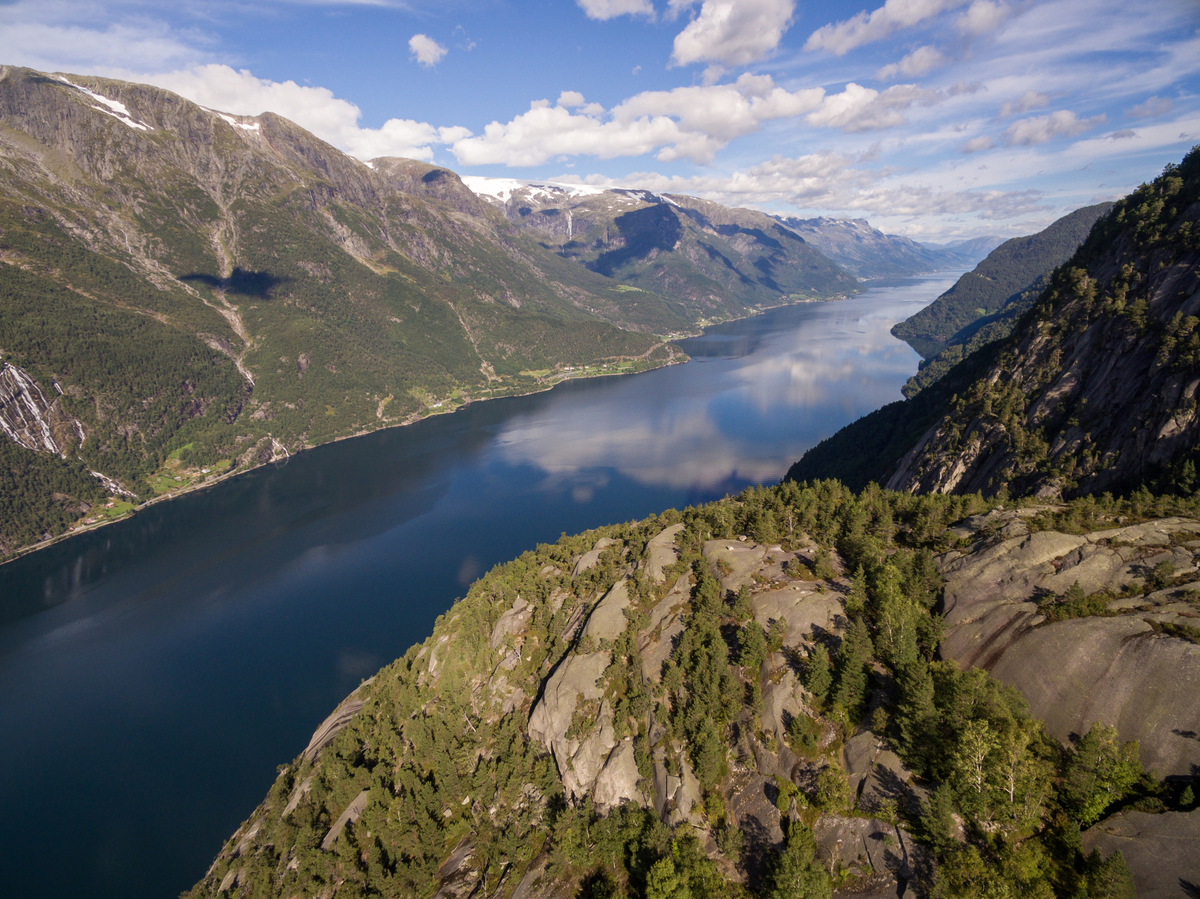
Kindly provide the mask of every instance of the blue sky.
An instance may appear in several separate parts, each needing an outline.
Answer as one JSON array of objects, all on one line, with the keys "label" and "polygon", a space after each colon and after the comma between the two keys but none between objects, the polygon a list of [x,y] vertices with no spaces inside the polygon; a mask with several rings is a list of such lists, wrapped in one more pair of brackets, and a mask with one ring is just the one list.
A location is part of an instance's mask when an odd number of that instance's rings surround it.
[{"label": "blue sky", "polygon": [[426,159],[464,174],[608,184],[690,194],[790,215],[865,218],[886,231],[926,240],[1031,233],[1078,206],[1123,195],[1200,142],[1200,3],[1193,0],[902,0],[810,3],[803,0],[297,0],[178,0],[169,6],[144,0],[10,0],[0,3],[0,62],[68,73],[105,75],[160,84],[212,108],[243,114],[277,111],[360,159],[396,154]]}]

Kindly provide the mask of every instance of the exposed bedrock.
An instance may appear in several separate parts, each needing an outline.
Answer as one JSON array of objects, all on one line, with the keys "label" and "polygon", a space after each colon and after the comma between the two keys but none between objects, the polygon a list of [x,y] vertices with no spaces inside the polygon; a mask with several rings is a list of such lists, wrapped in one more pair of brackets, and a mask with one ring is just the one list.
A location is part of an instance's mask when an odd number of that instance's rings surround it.
[{"label": "exposed bedrock", "polygon": [[[1076,536],[1048,531],[1031,533],[1019,513],[1004,511],[969,521],[959,535],[977,540],[969,551],[950,551],[938,559],[945,578],[946,629],[941,653],[961,664],[980,667],[1021,691],[1052,734],[1064,741],[1099,722],[1116,726],[1123,740],[1139,740],[1142,763],[1163,776],[1192,774],[1200,760],[1200,645],[1174,634],[1200,624],[1200,583],[1187,582],[1196,572],[1196,553],[1200,546],[1200,522],[1175,518]],[[1104,615],[1048,622],[1035,601],[1066,593],[1076,582],[1084,593],[1134,594],[1107,602]],[[1161,562],[1169,562],[1181,584],[1146,594],[1137,588]]]}]

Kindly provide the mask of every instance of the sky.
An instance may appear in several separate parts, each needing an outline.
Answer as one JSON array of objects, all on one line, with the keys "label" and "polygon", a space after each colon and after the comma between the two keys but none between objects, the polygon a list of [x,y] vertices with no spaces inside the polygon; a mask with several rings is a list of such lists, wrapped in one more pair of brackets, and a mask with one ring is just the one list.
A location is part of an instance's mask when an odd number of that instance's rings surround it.
[{"label": "sky", "polygon": [[359,159],[405,155],[447,167],[461,174],[639,188],[685,194],[795,217],[865,218],[882,230],[928,241],[1030,234],[1077,207],[1124,195],[1200,144],[1200,0],[824,0],[173,0],[0,0],[0,63],[53,72],[100,75],[157,84],[213,109],[245,115],[277,112]]}]

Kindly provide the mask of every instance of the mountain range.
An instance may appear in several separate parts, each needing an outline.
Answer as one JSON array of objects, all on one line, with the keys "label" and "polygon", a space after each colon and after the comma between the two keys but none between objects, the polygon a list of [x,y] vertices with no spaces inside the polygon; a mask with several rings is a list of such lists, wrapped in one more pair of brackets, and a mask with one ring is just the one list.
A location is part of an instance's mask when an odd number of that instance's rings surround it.
[{"label": "mountain range", "polygon": [[853,278],[785,226],[767,215],[747,209],[732,209],[698,198],[636,190],[586,188],[555,184],[520,183],[496,179],[470,178],[467,185],[495,204],[515,226],[536,237],[543,247],[630,287],[650,291],[702,310],[709,318],[742,317],[764,307],[855,292],[859,289]]},{"label": "mountain range", "polygon": [[923,244],[902,236],[884,234],[862,219],[844,220],[825,218],[801,219],[794,217],[776,217],[814,248],[859,278],[870,279],[907,276],[920,273],[972,267],[1002,242],[1001,238],[987,236],[939,245]]}]

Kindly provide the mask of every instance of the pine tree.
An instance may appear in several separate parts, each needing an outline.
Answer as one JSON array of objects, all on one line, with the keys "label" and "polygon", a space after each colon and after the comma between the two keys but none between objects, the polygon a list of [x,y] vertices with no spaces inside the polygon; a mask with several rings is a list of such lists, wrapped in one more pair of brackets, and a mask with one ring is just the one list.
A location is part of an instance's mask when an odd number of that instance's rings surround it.
[{"label": "pine tree", "polygon": [[830,899],[832,891],[829,875],[816,858],[816,844],[811,830],[800,822],[791,820],[788,825],[784,849],[774,862],[768,875],[768,886],[764,894],[767,899]]},{"label": "pine tree", "polygon": [[833,679],[828,652],[824,646],[816,645],[808,657],[805,686],[816,698],[818,706],[823,706],[827,699]]}]

